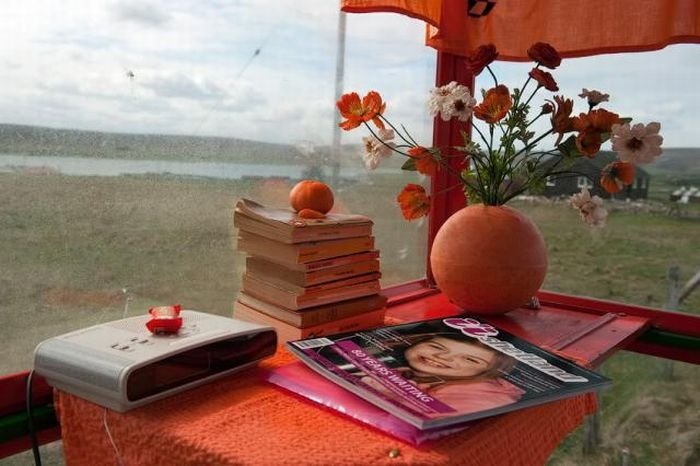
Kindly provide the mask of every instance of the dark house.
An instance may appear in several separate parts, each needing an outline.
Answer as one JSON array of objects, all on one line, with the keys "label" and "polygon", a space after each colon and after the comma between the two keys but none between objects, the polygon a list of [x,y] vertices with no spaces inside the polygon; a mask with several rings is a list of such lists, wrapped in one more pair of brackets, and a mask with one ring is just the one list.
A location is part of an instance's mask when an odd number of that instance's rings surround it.
[{"label": "dark house", "polygon": [[[650,175],[643,169],[638,166],[635,167],[635,179],[633,183],[614,195],[609,194],[601,187],[599,182],[602,168],[616,159],[616,154],[612,152],[602,151],[592,159],[585,157],[578,158],[567,170],[576,173],[553,179],[548,179],[545,184],[544,191],[540,193],[548,197],[568,196],[580,192],[582,187],[586,186],[592,195],[597,195],[602,198],[629,199],[647,199]],[[543,163],[545,168],[554,163],[554,159]]]}]

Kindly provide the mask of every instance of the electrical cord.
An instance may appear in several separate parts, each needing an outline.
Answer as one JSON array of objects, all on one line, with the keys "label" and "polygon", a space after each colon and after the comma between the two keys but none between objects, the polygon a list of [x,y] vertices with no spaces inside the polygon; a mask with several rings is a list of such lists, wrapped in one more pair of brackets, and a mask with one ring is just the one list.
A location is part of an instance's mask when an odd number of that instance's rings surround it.
[{"label": "electrical cord", "polygon": [[27,425],[33,453],[35,466],[40,466],[42,465],[38,442],[33,420],[32,403],[32,386],[34,373],[33,369],[29,371],[26,382],[26,396],[25,394],[26,403]]},{"label": "electrical cord", "polygon": [[103,424],[109,440],[114,451],[119,466],[125,466],[119,450],[115,442],[110,429],[108,425],[107,416],[108,412],[107,408],[104,408],[103,419]]}]

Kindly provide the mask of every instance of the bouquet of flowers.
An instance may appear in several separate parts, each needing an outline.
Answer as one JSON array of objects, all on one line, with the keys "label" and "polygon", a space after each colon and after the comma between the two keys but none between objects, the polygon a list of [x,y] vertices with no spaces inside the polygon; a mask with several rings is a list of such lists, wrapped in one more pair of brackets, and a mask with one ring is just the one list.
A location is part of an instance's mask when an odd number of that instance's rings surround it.
[{"label": "bouquet of flowers", "polygon": [[[351,130],[364,124],[371,134],[363,138],[365,166],[374,170],[384,158],[397,154],[407,159],[401,168],[432,176],[439,170],[451,170],[471,202],[499,206],[526,192],[539,192],[547,181],[563,177],[585,175],[571,170],[572,161],[580,157],[595,158],[604,142],[610,140],[617,159],[605,166],[601,173],[600,184],[607,193],[616,193],[634,181],[635,165],[651,163],[661,154],[662,139],[659,122],[630,124],[631,120],[599,106],[610,99],[608,94],[584,88],[579,96],[587,101],[587,112],[573,115],[574,100],[560,95],[550,95],[540,107],[532,107],[533,98],[540,92],[556,93],[559,89],[554,77],[547,69],[554,70],[561,64],[561,57],[550,44],[536,43],[528,49],[528,55],[535,63],[521,87],[511,89],[499,82],[489,65],[499,56],[493,44],[478,47],[467,59],[468,67],[475,76],[487,69],[493,79],[494,87],[481,91],[481,102],[477,101],[468,88],[455,82],[433,89],[428,102],[429,113],[446,121],[456,118],[462,126],[463,145],[454,147],[431,147],[418,144],[402,126],[401,131],[384,116],[386,105],[379,93],[371,91],[361,99],[356,92],[343,94],[336,105],[344,120],[339,124],[342,129]],[[427,215],[431,199],[421,185],[411,183],[406,185],[397,198],[404,217],[409,220]],[[571,197],[571,204],[579,210],[583,220],[593,226],[604,226],[607,213],[599,196],[593,196],[586,187]],[[532,127],[533,123],[543,117],[550,119],[549,129],[537,135]],[[547,136],[554,139],[552,148],[545,150],[539,146]],[[480,120],[486,124],[476,125],[474,119]],[[458,158],[458,164],[450,163],[452,158]]]}]

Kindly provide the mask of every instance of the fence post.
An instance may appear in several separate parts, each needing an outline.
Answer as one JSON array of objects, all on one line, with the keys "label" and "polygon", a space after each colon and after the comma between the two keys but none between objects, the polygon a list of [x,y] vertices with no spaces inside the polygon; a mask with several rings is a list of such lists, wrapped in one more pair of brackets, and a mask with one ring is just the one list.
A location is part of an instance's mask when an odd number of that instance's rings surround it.
[{"label": "fence post", "polygon": [[[665,309],[674,311],[678,310],[680,302],[681,287],[680,280],[680,267],[675,264],[669,267],[667,274],[668,284],[668,290],[667,301]],[[673,380],[674,365],[672,360],[668,359],[664,359],[662,362],[662,376],[667,380]]]},{"label": "fence post", "polygon": [[584,440],[582,452],[585,455],[590,455],[595,453],[600,443],[600,437],[599,433],[600,429],[599,407],[596,412],[586,418],[584,426]]},{"label": "fence post", "polygon": [[630,455],[630,451],[629,448],[625,447],[621,450],[621,466],[629,466]]}]

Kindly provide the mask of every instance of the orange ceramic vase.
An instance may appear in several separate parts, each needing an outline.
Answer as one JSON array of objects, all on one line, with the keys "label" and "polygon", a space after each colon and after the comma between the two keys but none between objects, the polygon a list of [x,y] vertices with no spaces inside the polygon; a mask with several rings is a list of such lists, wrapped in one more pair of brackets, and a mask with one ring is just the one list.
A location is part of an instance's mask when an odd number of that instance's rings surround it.
[{"label": "orange ceramic vase", "polygon": [[430,256],[431,268],[438,287],[451,301],[469,312],[483,314],[501,314],[517,308],[527,303],[543,283],[547,267],[546,245],[542,236],[535,224],[518,211],[506,206],[491,206],[476,204],[464,208],[454,214],[442,226],[435,237]]}]

